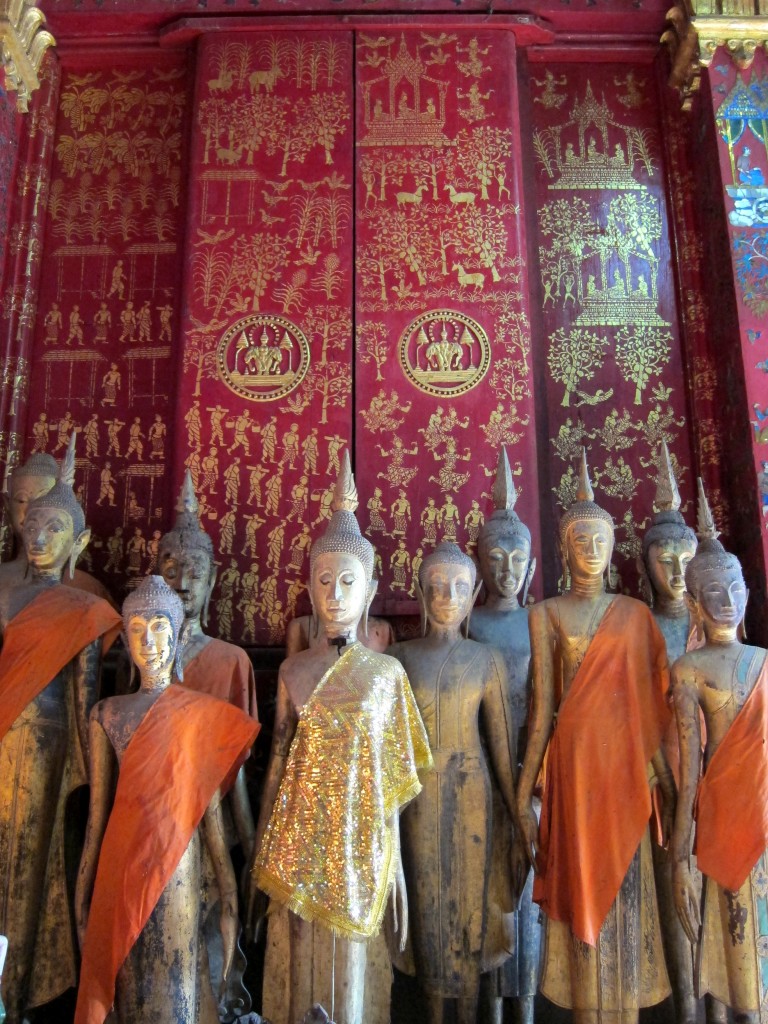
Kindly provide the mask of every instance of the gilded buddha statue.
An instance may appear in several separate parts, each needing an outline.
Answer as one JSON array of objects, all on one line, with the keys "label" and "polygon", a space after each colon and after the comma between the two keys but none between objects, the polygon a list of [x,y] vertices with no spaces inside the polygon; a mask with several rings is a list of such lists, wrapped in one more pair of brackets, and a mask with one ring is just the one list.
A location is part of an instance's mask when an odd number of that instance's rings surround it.
[{"label": "gilded buddha statue", "polygon": [[[190,474],[187,469],[176,507],[176,520],[173,528],[160,539],[158,551],[158,563],[160,574],[181,599],[185,615],[183,647],[178,656],[183,672],[183,683],[186,687],[223,699],[258,720],[254,673],[249,657],[242,648],[205,634],[204,629],[207,623],[209,605],[217,574],[212,540],[199,523],[199,508]],[[245,772],[241,769],[233,786],[231,804],[239,839],[247,859],[251,857],[255,829],[245,782]]]},{"label": "gilded buddha statue", "polygon": [[91,795],[86,840],[77,883],[76,918],[83,953],[75,1024],[102,1024],[113,1009],[115,1024],[135,1024],[139,1021],[167,1021],[176,1024],[217,1024],[216,1001],[202,992],[211,982],[199,965],[202,844],[206,847],[215,869],[222,906],[220,921],[224,951],[224,979],[230,970],[237,938],[237,886],[223,830],[220,795],[248,753],[260,726],[247,715],[227,702],[171,684],[184,615],[183,603],[160,576],[148,576],[123,605],[124,634],[131,658],[141,677],[137,693],[104,699],[93,708],[90,725]]},{"label": "gilded buddha statue", "polygon": [[[723,549],[699,480],[698,550],[686,569],[688,603],[705,645],[682,655],[672,667],[672,691],[680,744],[680,791],[670,852],[675,903],[687,936],[698,949],[698,995],[710,994],[733,1009],[735,1021],[758,1023],[768,1012],[768,955],[766,915],[768,824],[765,795],[768,790],[768,651],[744,644],[743,623],[748,594],[738,558]],[[690,863],[691,831],[696,822],[696,859],[705,882],[701,903]],[[702,774],[702,714],[706,731]]]},{"label": "gilded buddha statue", "polygon": [[[573,1009],[575,1023],[637,1020],[638,1008],[662,1001],[670,991],[663,958],[648,828],[651,811],[649,764],[663,793],[663,823],[669,831],[674,800],[674,783],[659,746],[670,716],[665,699],[668,681],[665,642],[648,608],[641,601],[604,591],[615,536],[612,517],[595,503],[583,451],[576,499],[560,519],[559,537],[570,588],[562,595],[533,606],[529,613],[532,660],[533,700],[527,747],[518,789],[518,817],[525,845],[535,869],[534,897],[546,915],[541,992],[554,1003]],[[546,753],[546,773],[540,829],[532,799]]]},{"label": "gilded buddha statue", "polygon": [[74,495],[74,434],[58,479],[26,504],[23,534],[27,572],[23,583],[0,590],[0,760],[0,863],[4,864],[0,889],[0,929],[10,940],[11,954],[2,982],[9,1024],[19,1024],[27,1011],[49,1002],[77,983],[76,961],[65,858],[67,850],[77,849],[82,840],[67,812],[67,800],[74,790],[87,782],[88,715],[98,696],[102,652],[116,636],[120,618],[108,603],[88,593],[61,585],[67,565],[70,569],[90,539],[83,512]]},{"label": "gilded buddha statue", "polygon": [[[684,653],[701,645],[686,600],[685,570],[698,549],[696,534],[685,522],[680,512],[681,500],[667,444],[662,440],[653,519],[643,538],[641,569],[647,582],[653,615],[665,639],[670,666]],[[698,1014],[694,985],[693,951],[677,914],[672,891],[671,862],[667,852],[655,842],[652,846],[663,941],[677,1018],[680,1024],[695,1024]],[[663,738],[663,749],[668,763],[678,780],[679,751],[676,722],[672,719]],[[706,1008],[707,1021],[711,1024],[725,1019],[725,1007],[708,997]]]},{"label": "gilded buddha statue", "polygon": [[[368,942],[379,933],[387,903],[391,899],[400,936],[406,936],[407,910],[399,846],[399,810],[421,788],[416,769],[430,763],[429,747],[405,673],[397,660],[362,646],[357,633],[375,591],[373,547],[361,534],[354,513],[358,500],[346,451],[332,501],[333,513],[325,534],[313,544],[310,555],[310,589],[313,611],[326,640],[286,659],[280,667],[273,743],[258,824],[252,893],[259,903],[259,891],[271,897],[262,1009],[273,1024],[294,1024],[314,1002],[322,1002],[337,1024],[388,1022],[391,969],[386,964],[388,981],[371,989],[366,967]],[[269,937],[274,925],[280,938]]]},{"label": "gilded buddha statue", "polygon": [[[536,559],[531,557],[531,533],[514,510],[517,495],[506,452],[502,445],[499,452],[496,476],[492,493],[494,512],[478,531],[478,553],[481,573],[487,596],[484,605],[473,608],[468,635],[474,640],[492,645],[502,653],[506,667],[512,720],[518,763],[524,755],[529,696],[530,645],[526,599],[536,566]],[[503,999],[512,1000],[520,1024],[533,1024],[533,1000],[538,986],[540,938],[539,911],[532,901],[533,875],[529,870],[516,910],[503,922],[508,933],[506,948],[514,952],[490,978],[492,1003],[485,1015],[500,1021],[503,1015]],[[494,787],[493,861],[489,889],[489,900],[500,905],[508,900],[509,868],[515,829],[497,787]],[[486,957],[485,967],[493,966]]]},{"label": "gilded buddha statue", "polygon": [[[395,644],[390,650],[405,668],[425,724],[436,770],[424,779],[424,793],[403,813],[401,827],[403,859],[408,890],[413,968],[427,999],[429,1024],[441,1024],[448,1000],[457,1000],[459,1024],[475,1024],[484,957],[490,956],[486,940],[489,929],[488,892],[493,828],[491,767],[510,814],[514,813],[515,741],[506,671],[502,655],[495,649],[463,637],[461,627],[471,609],[475,594],[475,564],[455,544],[442,542],[421,564],[418,577],[429,632],[424,638]],[[501,910],[512,912],[512,902]]]},{"label": "gilded buddha statue", "polygon": [[[48,492],[55,484],[59,476],[59,467],[54,457],[46,453],[33,453],[23,464],[16,467],[9,476],[8,492],[4,496],[5,505],[16,544],[16,554],[14,558],[0,565],[0,590],[24,581],[28,577],[29,566],[23,541],[23,525],[30,501]],[[74,563],[62,576],[61,582],[68,586],[84,590],[113,603],[105,587],[88,573],[75,567]]]},{"label": "gilded buddha statue", "polygon": [[[250,659],[242,648],[206,634],[209,605],[217,574],[212,541],[200,525],[199,507],[190,473],[187,469],[177,502],[175,526],[160,539],[158,547],[159,572],[181,600],[184,610],[184,642],[179,651],[178,660],[186,687],[227,701],[258,721],[254,674]],[[252,856],[255,828],[246,779],[245,766],[241,766],[223,804],[222,810],[227,841],[231,850],[239,841],[245,863],[249,863]],[[210,862],[206,857],[204,865],[206,905],[203,909],[204,929],[207,941],[201,951],[209,964],[214,989],[218,988],[220,981],[219,929],[218,925],[219,897]]]}]

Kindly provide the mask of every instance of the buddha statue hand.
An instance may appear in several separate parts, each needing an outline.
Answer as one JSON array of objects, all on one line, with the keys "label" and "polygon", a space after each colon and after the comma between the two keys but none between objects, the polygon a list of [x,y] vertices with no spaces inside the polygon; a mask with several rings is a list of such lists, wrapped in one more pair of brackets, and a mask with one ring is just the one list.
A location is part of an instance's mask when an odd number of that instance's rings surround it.
[{"label": "buddha statue hand", "polygon": [[660,748],[652,758],[653,776],[650,781],[651,788],[658,786],[661,795],[660,808],[661,845],[666,848],[672,836],[675,818],[677,799],[677,789],[673,774],[668,765],[662,750]]},{"label": "buddha statue hand", "polygon": [[399,860],[391,895],[391,902],[393,914],[393,934],[399,936],[399,949],[402,953],[406,948],[408,929],[408,900],[405,879],[401,860]]},{"label": "buddha statue hand", "polygon": [[220,899],[221,907],[220,929],[223,943],[223,960],[222,981],[220,997],[224,994],[227,982],[234,960],[237,945],[239,930],[237,889],[232,891],[222,892]]},{"label": "buddha statue hand", "polygon": [[[256,884],[252,866],[249,872],[246,911],[245,932],[254,944],[259,941],[267,914],[269,903],[269,898]],[[258,847],[258,842],[254,846],[254,852]]]},{"label": "buddha statue hand", "polygon": [[519,806],[518,813],[521,840],[526,859],[535,871],[539,872],[539,855],[540,851],[539,832],[539,824],[533,807],[531,803],[526,806]]},{"label": "buddha statue hand", "polygon": [[687,858],[673,862],[672,869],[672,881],[673,895],[676,909],[684,930],[690,942],[694,945],[698,944],[701,921],[697,893],[691,876],[689,864]]},{"label": "buddha statue hand", "polygon": [[515,830],[514,840],[512,845],[510,866],[513,890],[516,902],[518,902],[525,886],[531,864],[527,853],[526,842],[519,826]]}]

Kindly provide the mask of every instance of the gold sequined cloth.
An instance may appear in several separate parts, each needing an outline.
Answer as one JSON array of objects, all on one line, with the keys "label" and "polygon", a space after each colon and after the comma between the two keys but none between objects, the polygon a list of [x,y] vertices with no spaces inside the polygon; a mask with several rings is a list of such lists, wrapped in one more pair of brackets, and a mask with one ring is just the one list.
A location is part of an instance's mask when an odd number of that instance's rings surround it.
[{"label": "gold sequined cloth", "polygon": [[432,766],[427,737],[404,669],[394,658],[368,650],[358,643],[349,647],[325,674],[301,712],[275,805],[255,866],[257,886],[307,921],[316,920],[343,937],[366,940],[378,933],[396,867],[394,838],[390,821],[392,814],[421,790],[416,769]]}]

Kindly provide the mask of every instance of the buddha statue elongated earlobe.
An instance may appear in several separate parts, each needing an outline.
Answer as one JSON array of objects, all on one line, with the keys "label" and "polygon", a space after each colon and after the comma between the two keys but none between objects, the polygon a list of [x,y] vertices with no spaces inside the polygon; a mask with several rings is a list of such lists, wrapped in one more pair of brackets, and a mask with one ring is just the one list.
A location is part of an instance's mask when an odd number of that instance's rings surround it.
[{"label": "buddha statue elongated earlobe", "polygon": [[537,559],[533,556],[530,560],[525,580],[522,591],[521,607],[526,607],[528,595],[531,583],[537,567]]},{"label": "buddha statue elongated earlobe", "polygon": [[414,588],[417,598],[419,607],[420,617],[421,637],[426,637],[428,629],[428,618],[426,610],[426,604],[424,594],[418,576],[414,580]]},{"label": "buddha statue elongated earlobe", "polygon": [[367,585],[367,597],[362,619],[363,633],[368,638],[368,623],[370,608],[378,589],[378,579],[371,579]]},{"label": "buddha statue elongated earlobe", "polygon": [[483,584],[481,578],[474,590],[471,603],[466,616],[460,628],[462,634],[465,638],[469,637],[469,633],[471,614],[478,597]]},{"label": "buddha statue elongated earlobe", "polygon": [[642,599],[648,604],[649,608],[653,608],[655,597],[653,589],[650,582],[644,559],[639,555],[637,555],[635,561],[638,577],[638,585]]}]

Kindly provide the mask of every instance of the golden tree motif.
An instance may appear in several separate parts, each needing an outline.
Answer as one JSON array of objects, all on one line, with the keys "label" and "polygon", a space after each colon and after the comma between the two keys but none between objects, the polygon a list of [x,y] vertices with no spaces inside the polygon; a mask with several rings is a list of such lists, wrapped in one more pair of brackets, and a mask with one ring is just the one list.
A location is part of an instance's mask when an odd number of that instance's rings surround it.
[{"label": "golden tree motif", "polygon": [[480,200],[489,200],[488,188],[494,180],[499,181],[499,177],[504,181],[512,156],[512,132],[508,129],[503,129],[492,126],[481,126],[470,130],[464,129],[458,133],[457,142],[461,155],[461,163],[465,171],[481,187]]},{"label": "golden tree motif", "polygon": [[554,296],[559,297],[561,293],[560,286],[565,275],[569,273],[576,278],[578,299],[583,300],[581,265],[594,251],[595,226],[593,222],[589,205],[579,197],[568,199],[559,199],[544,205],[539,211],[539,221],[542,234],[553,236],[549,247],[540,247],[540,262],[543,277],[555,285]]},{"label": "golden tree motif", "polygon": [[361,361],[367,364],[374,361],[376,368],[376,381],[383,381],[381,370],[389,355],[389,347],[386,323],[376,321],[368,321],[357,325],[357,348]]},{"label": "golden tree motif", "polygon": [[548,363],[553,379],[565,385],[565,393],[561,404],[569,407],[571,394],[582,380],[591,380],[603,363],[608,343],[607,339],[582,328],[571,328],[569,332],[564,328],[560,328],[550,336]]},{"label": "golden tree motif", "polygon": [[615,356],[617,364],[625,380],[635,384],[634,405],[642,404],[642,393],[652,377],[659,376],[665,364],[669,362],[672,337],[668,331],[650,326],[624,326],[617,332]]}]

